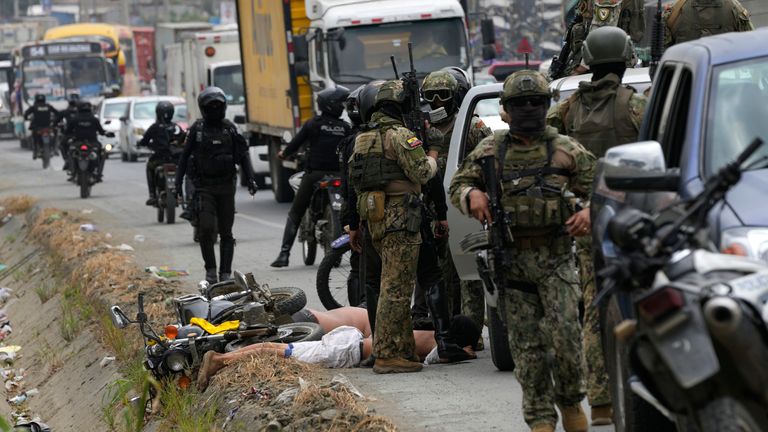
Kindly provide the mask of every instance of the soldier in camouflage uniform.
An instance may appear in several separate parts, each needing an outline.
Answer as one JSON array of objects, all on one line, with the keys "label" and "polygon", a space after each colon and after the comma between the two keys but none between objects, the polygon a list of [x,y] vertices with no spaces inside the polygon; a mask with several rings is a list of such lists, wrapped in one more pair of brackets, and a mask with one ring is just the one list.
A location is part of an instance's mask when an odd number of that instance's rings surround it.
[{"label": "soldier in camouflage uniform", "polygon": [[436,160],[427,156],[418,137],[403,125],[403,114],[409,105],[401,80],[384,82],[377,93],[371,123],[376,127],[357,136],[350,162],[350,183],[358,194],[357,208],[361,219],[367,224],[374,246],[381,258],[381,291],[377,308],[373,351],[375,358],[374,373],[418,372],[422,367],[415,355],[415,347],[410,316],[410,304],[416,279],[416,269],[421,241],[421,189],[437,171]]},{"label": "soldier in camouflage uniform", "polygon": [[[424,99],[428,101],[432,110],[445,109],[445,118],[438,121],[433,120],[432,125],[443,133],[444,137],[443,141],[434,145],[430,145],[428,154],[436,159],[439,167],[440,179],[444,177],[448,151],[456,120],[456,115],[463,99],[463,95],[469,88],[469,83],[461,72],[455,72],[451,69],[432,72],[425,77],[421,90]],[[458,299],[461,305],[461,313],[469,317],[480,329],[483,325],[485,313],[483,288],[481,281],[460,281],[447,242],[447,237],[442,237],[438,244],[442,265],[450,299]],[[475,148],[484,138],[493,133],[482,121],[478,116],[472,116],[470,123],[470,128],[466,143],[466,147],[468,152]]]},{"label": "soldier in camouflage uniform", "polygon": [[[565,432],[587,432],[587,419],[579,403],[583,398],[581,329],[578,318],[579,293],[571,237],[588,234],[589,218],[588,208],[575,213],[568,191],[587,200],[591,188],[595,163],[595,157],[577,142],[544,123],[551,95],[545,76],[533,71],[519,71],[509,76],[504,83],[501,100],[510,124],[510,131],[498,131],[481,142],[465,159],[452,180],[449,191],[453,205],[463,213],[482,221],[491,221],[486,185],[490,181],[498,181],[500,194],[514,242],[511,251],[513,265],[506,269],[510,286],[500,288],[499,306],[507,328],[517,375],[523,391],[523,408],[525,420],[534,432],[554,432],[558,417],[555,405],[561,410]],[[496,160],[497,174],[493,179],[485,179],[479,161],[490,156]],[[547,360],[548,352],[554,352],[555,361]]]},{"label": "soldier in camouflage uniform", "polygon": [[643,0],[580,0],[577,7],[577,22],[572,26],[571,50],[566,69],[565,75],[580,74],[588,72],[583,62],[582,47],[587,35],[596,29],[607,26],[619,27],[627,33],[636,44],[643,39],[645,32],[645,17]]},{"label": "soldier in camouflage uniform", "polygon": [[[584,81],[579,84],[579,89],[567,99],[552,108],[547,117],[548,124],[577,140],[598,158],[603,157],[608,149],[614,146],[636,141],[647,101],[632,88],[621,84],[627,61],[632,57],[632,41],[623,30],[613,27],[606,27],[595,30],[588,36],[584,46],[584,60],[593,72],[592,81]],[[606,425],[612,422],[612,407],[601,341],[598,310],[591,306],[596,294],[592,260],[592,242],[589,236],[577,238],[577,253],[585,308],[583,341],[586,361],[587,395],[591,407],[592,425]]]},{"label": "soldier in camouflage uniform", "polygon": [[663,19],[665,23],[664,45],[666,49],[675,44],[697,39],[703,37],[729,32],[740,32],[754,30],[749,13],[738,0],[678,0],[671,6],[667,5],[663,15]]}]

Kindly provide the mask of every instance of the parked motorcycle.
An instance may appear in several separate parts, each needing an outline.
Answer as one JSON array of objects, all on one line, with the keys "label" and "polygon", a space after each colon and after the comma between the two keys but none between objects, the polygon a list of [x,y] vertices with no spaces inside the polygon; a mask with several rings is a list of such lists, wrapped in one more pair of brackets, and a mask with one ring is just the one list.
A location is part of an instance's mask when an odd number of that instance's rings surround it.
[{"label": "parked motorcycle", "polygon": [[349,234],[345,234],[331,242],[331,249],[326,253],[318,267],[316,279],[316,285],[319,298],[324,307],[329,310],[345,306],[359,306],[364,299],[364,291],[361,284],[359,270],[360,255],[352,251],[349,242]]},{"label": "parked motorcycle", "polygon": [[183,150],[185,133],[177,125],[170,142],[170,150],[172,161],[162,164],[155,169],[155,195],[157,199],[155,206],[157,213],[157,220],[160,224],[165,220],[167,224],[175,224],[175,211],[180,203],[177,197],[176,187],[175,183],[177,168],[177,162]]},{"label": "parked motorcycle", "polygon": [[[652,215],[630,207],[623,208],[610,220],[600,245],[606,252],[606,265],[597,275],[604,280],[596,302],[609,301],[605,314],[616,314],[621,305],[614,294],[623,291],[629,294],[632,319],[621,322],[614,330],[615,337],[605,341],[607,362],[618,361],[627,354],[630,364],[616,368],[618,376],[612,377],[613,401],[633,401],[625,392],[632,392],[673,422],[678,431],[723,432],[768,432],[768,263],[739,256],[717,253],[707,234],[707,215],[721,203],[728,190],[739,181],[744,164],[763,143],[757,138],[736,159],[707,180],[701,193],[694,199],[673,204]],[[662,190],[680,182],[672,171],[648,171],[650,158],[634,157],[626,149],[616,148],[608,152],[606,162],[606,185],[615,191]],[[653,148],[654,160],[663,160],[663,153],[658,143],[642,143]],[[617,430],[624,430],[623,419],[617,418]],[[749,166],[766,162],[764,157]]]},{"label": "parked motorcycle", "polygon": [[[315,262],[318,244],[322,247],[325,253],[330,252],[332,241],[341,235],[341,217],[340,213],[343,201],[340,191],[341,185],[341,179],[337,177],[326,176],[316,183],[309,206],[302,219],[299,227],[298,238],[302,245],[302,252],[305,265],[311,265]],[[289,183],[295,192],[298,191],[304,172],[300,172],[291,176]]]},{"label": "parked motorcycle", "polygon": [[[104,161],[107,159],[108,147],[103,147],[97,142],[90,142],[89,141],[74,141],[70,148],[71,168],[73,171],[73,180],[80,188],[80,198],[89,198],[92,185],[101,181],[101,174],[103,169]],[[114,133],[109,132],[105,135],[109,137],[114,137]]]},{"label": "parked motorcycle", "polygon": [[[119,306],[111,306],[110,311],[114,325],[122,329],[131,324],[138,324],[145,343],[145,367],[158,379],[172,379],[182,386],[189,385],[191,374],[199,368],[204,354],[209,351],[228,352],[250,344],[265,342],[287,343],[320,339],[323,331],[317,323],[291,323],[290,315],[304,307],[307,298],[299,288],[267,288],[256,283],[250,273],[246,275],[236,271],[235,280],[211,285],[203,281],[199,286],[200,294],[185,295],[173,300],[179,323],[166,326],[162,335],[153,329],[144,310],[144,293],[138,293],[137,306],[138,313],[135,320],[129,319]],[[230,321],[238,320],[237,329],[212,334],[203,329],[209,325],[196,320],[200,325],[190,323],[193,318],[201,319],[214,326]]]}]

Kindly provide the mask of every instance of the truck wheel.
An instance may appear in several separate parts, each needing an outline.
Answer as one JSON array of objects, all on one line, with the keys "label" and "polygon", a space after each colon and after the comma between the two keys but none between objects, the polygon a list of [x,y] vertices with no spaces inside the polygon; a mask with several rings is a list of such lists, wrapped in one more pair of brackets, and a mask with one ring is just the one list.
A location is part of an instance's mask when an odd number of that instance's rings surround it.
[{"label": "truck wheel", "polygon": [[486,312],[488,319],[488,323],[489,337],[491,349],[492,361],[499,371],[514,371],[515,365],[510,349],[507,331],[505,326],[498,314],[497,309],[488,306]]},{"label": "truck wheel", "polygon": [[272,188],[276,201],[282,203],[293,201],[294,193],[288,181],[293,171],[282,166],[281,161],[277,158],[277,154],[279,151],[279,144],[274,142],[269,145],[270,175],[272,182]]},{"label": "truck wheel", "polygon": [[758,432],[762,430],[747,408],[738,401],[728,397],[723,397],[715,400],[711,402],[703,409],[699,411],[699,421],[702,427],[702,432]]}]

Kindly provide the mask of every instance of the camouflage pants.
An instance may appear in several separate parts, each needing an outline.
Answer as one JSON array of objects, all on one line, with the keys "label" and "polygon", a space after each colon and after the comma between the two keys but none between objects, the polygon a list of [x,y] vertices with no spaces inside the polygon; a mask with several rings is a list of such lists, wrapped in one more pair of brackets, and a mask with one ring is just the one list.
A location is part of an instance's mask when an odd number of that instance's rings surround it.
[{"label": "camouflage pants", "polygon": [[[504,310],[510,345],[516,366],[516,374],[523,391],[523,404],[524,418],[529,427],[544,422],[556,424],[558,417],[554,404],[569,405],[579,403],[584,397],[582,374],[581,328],[578,319],[578,302],[580,296],[572,256],[552,256],[548,248],[514,251],[513,264],[507,272],[510,280],[526,282],[537,286],[537,293],[508,288],[504,292]],[[548,353],[555,353],[552,359]]]},{"label": "camouflage pants", "polygon": [[485,308],[483,287],[481,281],[465,281],[460,279],[451,255],[448,243],[447,238],[437,240],[440,260],[446,286],[446,291],[451,301],[451,310],[452,314],[462,314],[468,317],[480,328],[484,325],[485,317]]},{"label": "camouflage pants", "polygon": [[392,358],[415,359],[415,344],[410,313],[411,300],[416,282],[416,272],[421,240],[420,233],[412,233],[404,230],[405,216],[403,208],[393,203],[387,203],[384,221],[376,223],[369,222],[375,248],[381,257],[381,285],[376,317],[373,353],[378,358],[388,359]]},{"label": "camouflage pants", "polygon": [[587,384],[587,397],[591,406],[597,406],[611,403],[609,388],[609,379],[605,368],[600,329],[598,309],[591,306],[596,294],[596,289],[591,254],[591,241],[587,236],[577,239],[577,256],[579,264],[579,272],[583,295],[584,313],[583,345],[585,361],[585,376]]},{"label": "camouflage pants", "polygon": [[482,281],[476,280],[460,280],[461,292],[461,304],[462,314],[470,318],[481,330],[485,322],[485,301]]}]

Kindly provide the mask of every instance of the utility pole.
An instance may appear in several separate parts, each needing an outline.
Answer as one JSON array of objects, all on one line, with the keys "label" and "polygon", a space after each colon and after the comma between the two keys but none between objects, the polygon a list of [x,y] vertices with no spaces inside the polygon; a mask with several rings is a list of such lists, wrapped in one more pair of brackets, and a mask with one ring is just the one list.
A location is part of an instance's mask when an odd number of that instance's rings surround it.
[{"label": "utility pole", "polygon": [[14,16],[15,19],[18,19],[20,15],[19,8],[19,0],[13,0],[13,4]]},{"label": "utility pole", "polygon": [[130,14],[129,12],[130,2],[126,0],[118,0],[121,6],[121,12],[122,16],[121,18],[122,22],[126,25],[130,25]]}]

